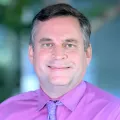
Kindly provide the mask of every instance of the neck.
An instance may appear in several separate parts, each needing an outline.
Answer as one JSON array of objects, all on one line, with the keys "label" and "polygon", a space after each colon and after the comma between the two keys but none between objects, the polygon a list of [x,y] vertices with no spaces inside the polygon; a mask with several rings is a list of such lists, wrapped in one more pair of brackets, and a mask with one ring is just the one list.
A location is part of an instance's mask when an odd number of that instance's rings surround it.
[{"label": "neck", "polygon": [[71,90],[79,84],[74,85],[76,86],[64,85],[58,85],[54,86],[56,85],[51,85],[45,86],[41,85],[42,90],[51,98],[54,99],[58,99]]},{"label": "neck", "polygon": [[53,99],[57,99],[62,96],[66,93],[69,91],[63,86],[54,86],[50,88],[51,87],[47,88],[41,86],[42,90],[51,98]]}]

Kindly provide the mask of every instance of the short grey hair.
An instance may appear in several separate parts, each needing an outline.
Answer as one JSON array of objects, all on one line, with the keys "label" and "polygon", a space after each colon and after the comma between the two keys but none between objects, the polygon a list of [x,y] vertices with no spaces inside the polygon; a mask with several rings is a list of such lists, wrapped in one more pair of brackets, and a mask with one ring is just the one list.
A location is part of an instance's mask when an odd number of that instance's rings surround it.
[{"label": "short grey hair", "polygon": [[89,47],[90,43],[91,27],[89,20],[80,12],[79,11],[68,4],[62,3],[59,4],[56,4],[48,6],[44,8],[36,14],[36,15],[33,19],[32,24],[31,39],[30,38],[29,44],[33,46],[34,48],[34,37],[36,26],[37,25],[39,21],[45,21],[50,19],[53,18],[61,16],[72,16],[76,18],[76,20],[77,18],[80,24],[82,34],[83,32],[84,48],[85,50]]}]

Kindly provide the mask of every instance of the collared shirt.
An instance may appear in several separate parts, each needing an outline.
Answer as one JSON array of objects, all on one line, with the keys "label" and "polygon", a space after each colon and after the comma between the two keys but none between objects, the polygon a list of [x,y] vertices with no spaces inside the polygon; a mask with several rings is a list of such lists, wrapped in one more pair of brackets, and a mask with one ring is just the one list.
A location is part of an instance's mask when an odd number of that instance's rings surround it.
[{"label": "collared shirt", "polygon": [[[83,82],[73,89],[61,97],[60,100],[63,104],[63,105],[57,107],[56,116],[57,116],[57,120],[120,120],[120,101],[119,99],[114,97],[108,93],[96,87],[89,83],[83,81]],[[28,93],[23,93],[16,96],[12,97],[0,104],[0,120],[47,120],[47,115],[48,115],[47,111],[46,104],[50,99],[42,90],[43,89],[39,89],[39,90],[27,92]]]}]

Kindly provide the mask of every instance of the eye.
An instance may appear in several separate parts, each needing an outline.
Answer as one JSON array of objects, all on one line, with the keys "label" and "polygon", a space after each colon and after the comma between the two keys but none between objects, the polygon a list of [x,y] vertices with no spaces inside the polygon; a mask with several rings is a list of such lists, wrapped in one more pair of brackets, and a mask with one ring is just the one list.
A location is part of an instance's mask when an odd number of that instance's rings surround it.
[{"label": "eye", "polygon": [[65,47],[68,48],[72,48],[76,47],[76,45],[69,43],[70,44],[66,44]]},{"label": "eye", "polygon": [[53,44],[51,43],[43,43],[41,46],[45,48],[49,48],[53,46]]}]

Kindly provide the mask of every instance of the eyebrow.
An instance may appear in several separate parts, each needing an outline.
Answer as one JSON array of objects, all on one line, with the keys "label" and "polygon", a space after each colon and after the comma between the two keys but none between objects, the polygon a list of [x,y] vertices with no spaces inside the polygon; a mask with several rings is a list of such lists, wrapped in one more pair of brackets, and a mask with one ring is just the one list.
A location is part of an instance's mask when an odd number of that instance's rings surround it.
[{"label": "eyebrow", "polygon": [[[38,41],[41,43],[42,42],[49,42],[54,41],[52,39],[48,38],[42,38]],[[77,40],[70,38],[72,39],[66,39],[62,41],[65,42],[69,42],[76,43],[77,45],[78,41]]]},{"label": "eyebrow", "polygon": [[67,42],[78,43],[78,41],[74,39],[66,39],[65,42]]},{"label": "eyebrow", "polygon": [[49,38],[48,38],[42,38],[38,41],[41,42],[48,42],[53,40]]}]

